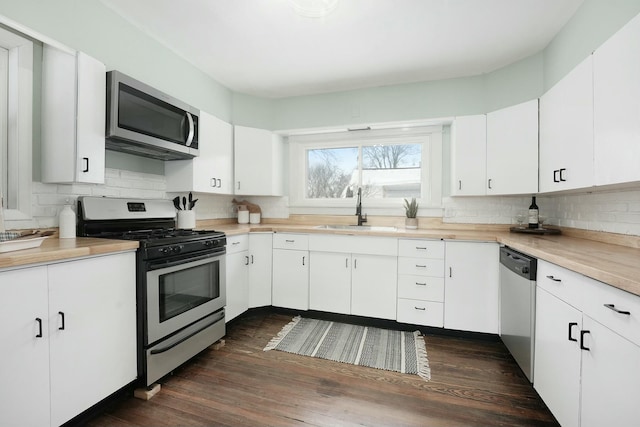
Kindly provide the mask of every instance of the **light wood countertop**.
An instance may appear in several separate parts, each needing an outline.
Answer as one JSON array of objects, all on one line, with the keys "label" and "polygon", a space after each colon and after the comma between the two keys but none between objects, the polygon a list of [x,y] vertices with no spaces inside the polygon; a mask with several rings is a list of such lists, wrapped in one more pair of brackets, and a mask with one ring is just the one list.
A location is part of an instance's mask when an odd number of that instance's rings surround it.
[{"label": "light wood countertop", "polygon": [[114,240],[98,238],[88,238],[60,239],[52,236],[44,240],[40,247],[9,252],[0,253],[0,268],[6,268],[17,267],[30,264],[46,263],[65,260],[75,258],[119,252],[125,251],[136,250],[139,245],[137,241]]},{"label": "light wood countertop", "polygon": [[555,264],[582,274],[633,294],[640,296],[640,249],[566,235],[534,235],[514,233],[494,227],[485,231],[479,229],[457,228],[426,229],[408,230],[398,226],[397,231],[377,231],[365,230],[361,231],[345,230],[319,229],[312,225],[262,224],[216,224],[215,229],[226,232],[228,236],[253,232],[280,232],[338,234],[365,236],[369,235],[394,237],[478,241],[495,241],[535,257]]},{"label": "light wood countertop", "polygon": [[[482,225],[464,226],[451,225],[451,228],[423,228],[410,231],[399,226],[396,231],[321,229],[312,224],[265,223],[261,224],[239,224],[203,221],[198,223],[198,229],[212,229],[223,231],[229,236],[255,232],[276,232],[336,234],[366,236],[370,235],[391,237],[478,241],[493,241],[506,245],[535,257],[561,266],[631,293],[640,296],[640,250],[633,241],[627,246],[608,242],[620,240],[620,235],[607,235],[603,233],[603,241],[592,240],[589,233],[584,234],[590,238],[574,237],[572,232],[565,235],[532,235],[507,232],[508,227],[487,226],[485,231]],[[0,268],[10,268],[24,265],[59,261],[74,258],[137,249],[138,242],[130,241],[88,238],[62,239],[53,237],[45,239],[39,248],[28,249],[0,254]]]}]

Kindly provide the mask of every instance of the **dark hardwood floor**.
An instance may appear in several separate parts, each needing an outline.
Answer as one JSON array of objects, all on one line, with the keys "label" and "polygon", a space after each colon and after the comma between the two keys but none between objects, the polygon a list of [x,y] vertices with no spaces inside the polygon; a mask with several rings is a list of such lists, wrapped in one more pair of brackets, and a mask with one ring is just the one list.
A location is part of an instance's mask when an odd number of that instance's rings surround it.
[{"label": "dark hardwood floor", "polygon": [[208,349],[164,379],[160,393],[147,402],[132,398],[116,405],[89,423],[92,427],[113,426],[443,426],[554,426],[558,425],[501,342],[427,334],[425,338],[432,376],[429,383],[417,376],[377,370],[275,351],[263,352],[264,345],[291,319],[290,315],[267,312],[250,313],[228,326],[225,346],[218,350]]}]

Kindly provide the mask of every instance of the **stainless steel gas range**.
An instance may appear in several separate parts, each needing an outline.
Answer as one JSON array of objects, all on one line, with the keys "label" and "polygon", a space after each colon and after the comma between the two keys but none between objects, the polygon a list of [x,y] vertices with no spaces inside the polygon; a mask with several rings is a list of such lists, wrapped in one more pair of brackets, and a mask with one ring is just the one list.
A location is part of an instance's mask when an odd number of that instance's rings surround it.
[{"label": "stainless steel gas range", "polygon": [[175,209],[171,201],[96,197],[79,197],[77,213],[78,219],[77,236],[118,239],[137,240],[140,246],[137,252],[137,298],[138,374],[145,386],[149,386],[221,338],[225,335],[225,271],[226,237],[224,233],[210,230],[183,230],[175,228]]}]

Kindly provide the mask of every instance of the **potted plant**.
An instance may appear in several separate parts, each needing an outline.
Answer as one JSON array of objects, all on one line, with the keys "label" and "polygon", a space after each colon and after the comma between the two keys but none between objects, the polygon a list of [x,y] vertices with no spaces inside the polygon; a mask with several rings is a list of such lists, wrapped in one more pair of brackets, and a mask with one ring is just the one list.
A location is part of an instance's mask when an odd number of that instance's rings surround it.
[{"label": "potted plant", "polygon": [[405,228],[410,229],[417,229],[418,221],[416,217],[419,206],[415,198],[412,198],[411,201],[404,199],[404,203],[406,215],[405,224]]}]

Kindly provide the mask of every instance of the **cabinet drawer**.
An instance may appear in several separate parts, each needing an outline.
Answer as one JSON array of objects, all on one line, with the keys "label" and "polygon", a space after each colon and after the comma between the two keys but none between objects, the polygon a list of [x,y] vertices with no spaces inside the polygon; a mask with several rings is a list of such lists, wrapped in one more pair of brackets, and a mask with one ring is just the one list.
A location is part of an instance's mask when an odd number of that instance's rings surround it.
[{"label": "cabinet drawer", "polygon": [[249,246],[249,239],[248,234],[241,234],[243,235],[227,236],[227,254],[231,254],[248,250]]},{"label": "cabinet drawer", "polygon": [[276,233],[273,236],[273,249],[285,249],[304,250],[308,250],[308,235],[304,234],[277,233]]},{"label": "cabinet drawer", "polygon": [[444,277],[444,259],[438,260],[419,258],[412,258],[400,257],[398,260],[398,273],[401,274],[418,275],[434,277]]},{"label": "cabinet drawer", "polygon": [[444,302],[444,278],[414,275],[406,275],[402,274],[398,276],[398,297],[402,298],[440,302]]},{"label": "cabinet drawer", "polygon": [[537,282],[538,286],[567,303],[581,310],[582,308],[583,295],[585,291],[585,281],[586,277],[580,274],[541,260],[538,261]]},{"label": "cabinet drawer", "polygon": [[443,303],[400,298],[398,299],[397,316],[397,322],[437,327],[443,327],[443,313]]},{"label": "cabinet drawer", "polygon": [[640,346],[640,297],[598,281],[588,278],[584,278],[590,281],[589,291],[585,293],[583,303],[583,312],[595,320],[614,331],[616,333]]},{"label": "cabinet drawer", "polygon": [[399,241],[398,252],[399,256],[407,257],[420,258],[444,259],[444,242],[440,240],[428,240],[406,239],[400,239]]}]

